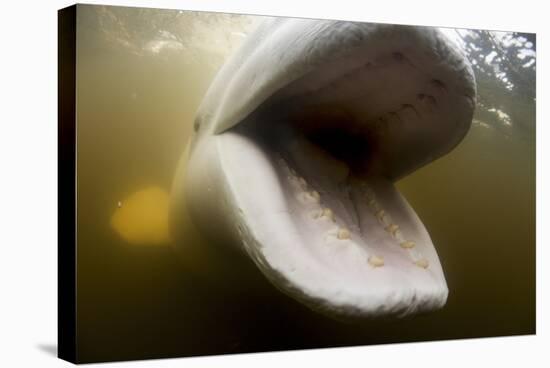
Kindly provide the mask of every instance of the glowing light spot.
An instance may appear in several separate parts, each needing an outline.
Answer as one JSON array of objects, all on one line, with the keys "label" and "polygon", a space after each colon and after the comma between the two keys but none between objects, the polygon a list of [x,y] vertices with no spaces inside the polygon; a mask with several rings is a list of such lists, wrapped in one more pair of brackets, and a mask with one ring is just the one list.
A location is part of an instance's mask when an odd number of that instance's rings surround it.
[{"label": "glowing light spot", "polygon": [[169,197],[165,190],[158,187],[151,187],[139,191],[132,194],[127,198],[117,203],[117,207],[111,218],[110,225],[124,240],[131,244],[138,245],[160,245],[170,243],[168,218],[169,206]]}]

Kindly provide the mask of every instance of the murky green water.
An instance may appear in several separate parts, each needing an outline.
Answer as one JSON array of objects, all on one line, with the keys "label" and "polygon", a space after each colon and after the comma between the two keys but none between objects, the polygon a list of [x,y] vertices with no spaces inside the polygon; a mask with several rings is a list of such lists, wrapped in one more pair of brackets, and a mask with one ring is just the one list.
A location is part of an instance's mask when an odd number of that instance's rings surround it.
[{"label": "murky green water", "polygon": [[[217,287],[215,269],[175,250],[172,245],[132,244],[111,227],[111,217],[124,200],[140,189],[154,187],[169,192],[175,169],[191,131],[194,114],[212,78],[228,53],[237,46],[250,27],[251,19],[247,17],[151,10],[103,8],[78,6],[77,91],[78,157],[78,352],[81,360],[90,361],[290,349],[486,336],[527,334],[535,332],[535,152],[534,105],[502,104],[508,115],[521,118],[521,124],[499,125],[479,113],[465,140],[450,154],[399,182],[398,186],[425,224],[439,253],[450,291],[447,307],[434,313],[396,321],[371,321],[359,325],[337,322],[315,313],[276,292],[260,277],[257,289]],[[190,243],[206,244],[190,223],[181,223]],[[500,86],[484,88],[498,96]]]}]

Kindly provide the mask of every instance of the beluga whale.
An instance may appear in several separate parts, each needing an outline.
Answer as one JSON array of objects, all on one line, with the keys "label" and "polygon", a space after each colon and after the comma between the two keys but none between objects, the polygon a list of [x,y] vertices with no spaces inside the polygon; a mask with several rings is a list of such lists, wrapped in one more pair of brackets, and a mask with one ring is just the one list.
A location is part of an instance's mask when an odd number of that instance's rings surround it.
[{"label": "beluga whale", "polygon": [[465,136],[471,124],[476,100],[476,86],[472,67],[457,45],[437,28],[341,21],[285,18],[267,18],[259,25],[219,70],[197,111],[192,137],[174,182],[172,206],[176,208],[183,197],[193,222],[212,240],[211,247],[226,247],[245,258],[277,289],[311,309],[339,319],[401,317],[439,309],[445,305],[449,293],[444,273],[434,245],[422,221],[395,186],[395,182],[453,150]]}]

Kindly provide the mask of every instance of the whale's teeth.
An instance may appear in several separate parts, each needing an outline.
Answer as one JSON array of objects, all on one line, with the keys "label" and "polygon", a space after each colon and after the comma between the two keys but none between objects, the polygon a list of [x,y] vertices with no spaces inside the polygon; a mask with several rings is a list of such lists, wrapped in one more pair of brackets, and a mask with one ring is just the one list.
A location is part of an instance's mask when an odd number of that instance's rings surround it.
[{"label": "whale's teeth", "polygon": [[314,190],[310,192],[311,197],[314,198],[315,201],[318,202],[320,201],[320,195],[318,191]]},{"label": "whale's teeth", "polygon": [[[416,248],[416,243],[405,238],[401,232],[400,227],[392,221],[390,214],[385,211],[379,203],[375,192],[367,183],[363,182],[360,185],[363,197],[366,201],[368,207],[378,222],[384,229],[407,254],[411,262],[419,268],[426,269],[429,267],[429,261],[420,254]],[[319,192],[311,187],[304,177],[301,176],[283,160],[280,160],[281,165],[285,166],[286,173],[288,177],[290,185],[294,188],[296,195],[299,201],[309,207],[313,205],[314,209],[308,214],[312,219],[319,220],[328,220],[332,223],[337,224],[336,217],[331,208],[318,206],[321,202],[321,196]],[[342,244],[347,244],[343,241],[351,240],[351,232],[349,228],[337,225],[329,230],[325,239],[327,244],[331,244],[334,240],[342,241]],[[372,268],[379,268],[385,266],[384,257],[376,255],[369,255],[370,252],[366,252],[368,263]],[[333,168],[340,173],[340,171],[344,172],[344,166],[337,162],[333,162]]]},{"label": "whale's teeth", "polygon": [[399,226],[395,224],[390,224],[384,229],[393,236],[395,236],[399,229]]},{"label": "whale's teeth", "polygon": [[335,221],[335,217],[333,211],[329,208],[323,208],[322,212],[320,217],[325,218],[327,218],[331,220],[331,221]]},{"label": "whale's teeth", "polygon": [[390,218],[387,214],[383,214],[379,219],[379,221],[382,225],[386,227],[386,228],[392,225],[392,222]]},{"label": "whale's teeth", "polygon": [[308,190],[308,186],[307,182],[303,177],[297,176],[291,172],[287,177],[290,184],[295,190],[300,191],[304,191]]},{"label": "whale's teeth", "polygon": [[381,267],[384,265],[384,261],[383,257],[380,257],[373,255],[368,258],[368,262],[371,266],[376,267]]},{"label": "whale's teeth", "polygon": [[400,243],[400,246],[405,249],[409,249],[414,248],[416,244],[414,242],[410,241],[404,241]]},{"label": "whale's teeth", "polygon": [[346,228],[340,228],[337,233],[337,238],[341,240],[350,239],[351,237],[350,231]]},{"label": "whale's teeth", "polygon": [[380,206],[374,198],[371,198],[367,203],[369,207],[372,211],[376,213],[377,212],[381,210]]},{"label": "whale's teeth", "polygon": [[302,192],[298,194],[298,199],[303,203],[308,204],[315,203],[319,203],[320,201],[320,197],[319,193],[315,191],[310,191],[312,192]]},{"label": "whale's teeth", "polygon": [[415,261],[414,262],[417,266],[425,269],[428,268],[429,264],[428,260],[424,258],[422,258]]},{"label": "whale's teeth", "polygon": [[385,215],[385,211],[381,209],[379,210],[375,213],[375,215],[378,219],[380,222],[381,220]]}]

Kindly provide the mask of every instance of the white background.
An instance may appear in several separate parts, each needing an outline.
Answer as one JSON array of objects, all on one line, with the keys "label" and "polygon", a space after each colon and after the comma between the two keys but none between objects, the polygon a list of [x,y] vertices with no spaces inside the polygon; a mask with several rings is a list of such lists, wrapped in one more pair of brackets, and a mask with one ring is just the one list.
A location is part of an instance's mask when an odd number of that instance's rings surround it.
[{"label": "white background", "polygon": [[[55,358],[57,332],[57,249],[57,9],[70,5],[68,1],[13,1],[2,3],[0,30],[0,73],[0,248],[0,367],[53,367],[70,365]],[[207,367],[214,366],[247,367],[314,366],[409,367],[524,367],[550,366],[550,329],[548,315],[548,233],[548,192],[539,188],[549,188],[547,160],[550,156],[548,141],[548,83],[549,11],[545,9],[544,1],[489,1],[453,0],[421,1],[364,0],[355,2],[338,0],[329,3],[273,0],[265,1],[158,1],[124,1],[88,2],[168,8],[223,11],[241,13],[296,16],[413,24],[537,32],[537,225],[537,336],[480,339],[426,343],[416,343],[292,352],[144,361],[110,364],[114,366],[161,367]],[[518,244],[517,252],[521,252],[522,244]]]}]

